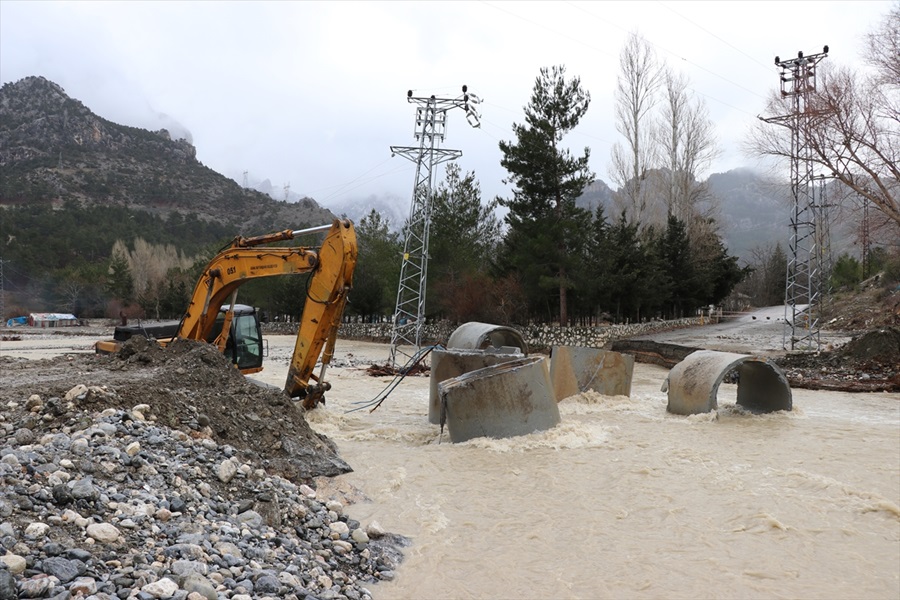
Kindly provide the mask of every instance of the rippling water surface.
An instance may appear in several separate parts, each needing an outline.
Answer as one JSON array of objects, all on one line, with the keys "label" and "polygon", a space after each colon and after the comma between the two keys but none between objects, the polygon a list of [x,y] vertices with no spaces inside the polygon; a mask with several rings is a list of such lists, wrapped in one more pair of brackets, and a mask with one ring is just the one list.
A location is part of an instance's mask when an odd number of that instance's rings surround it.
[{"label": "rippling water surface", "polygon": [[[333,368],[327,407],[308,416],[314,428],[335,440],[355,472],[342,477],[371,498],[348,509],[352,517],[365,522],[375,519],[390,531],[410,536],[412,543],[394,581],[371,586],[377,599],[472,598],[900,598],[900,394],[851,394],[793,389],[794,411],[762,415],[750,415],[735,407],[736,385],[722,385],[716,414],[685,417],[666,414],[666,394],[659,391],[667,370],[638,363],[631,398],[586,393],[561,401],[562,424],[550,431],[501,440],[477,439],[455,445],[428,421],[428,378],[406,378],[377,411],[345,412],[377,394],[390,380],[365,377],[359,369]],[[387,359],[387,346],[354,343],[358,367]],[[279,367],[279,345],[272,341],[273,359],[264,377],[281,386],[287,366]],[[345,358],[347,347],[339,341],[337,359]]]}]

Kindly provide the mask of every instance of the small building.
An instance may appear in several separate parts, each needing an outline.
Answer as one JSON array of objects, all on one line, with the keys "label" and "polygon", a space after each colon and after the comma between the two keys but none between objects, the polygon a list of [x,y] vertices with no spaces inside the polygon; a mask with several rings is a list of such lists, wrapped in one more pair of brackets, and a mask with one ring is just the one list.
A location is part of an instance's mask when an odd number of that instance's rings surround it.
[{"label": "small building", "polygon": [[78,325],[78,319],[73,314],[63,313],[30,313],[28,319],[28,324],[33,327],[44,328],[69,327]]}]

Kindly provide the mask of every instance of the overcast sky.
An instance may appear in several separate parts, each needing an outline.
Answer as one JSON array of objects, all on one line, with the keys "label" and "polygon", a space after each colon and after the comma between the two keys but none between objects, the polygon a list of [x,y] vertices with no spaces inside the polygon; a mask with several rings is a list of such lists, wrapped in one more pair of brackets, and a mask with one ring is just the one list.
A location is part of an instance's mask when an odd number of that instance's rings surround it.
[{"label": "overcast sky", "polygon": [[627,34],[636,30],[652,43],[661,58],[690,78],[692,91],[707,104],[723,152],[712,172],[756,164],[740,150],[746,129],[763,112],[767,93],[779,86],[773,57],[819,52],[827,43],[834,64],[858,65],[864,36],[892,6],[889,1],[713,2],[460,2],[26,2],[0,0],[0,78],[4,83],[39,74],[54,81],[96,113],[115,122],[152,129],[182,127],[191,135],[200,162],[241,182],[245,170],[251,180],[269,179],[278,190],[288,183],[292,193],[308,195],[327,207],[365,201],[369,196],[394,197],[408,207],[414,179],[414,163],[390,153],[390,145],[414,145],[414,106],[406,102],[407,89],[423,96],[457,97],[463,84],[483,98],[481,129],[471,129],[460,110],[450,111],[444,147],[463,151],[459,166],[477,174],[485,198],[509,194],[497,142],[512,139],[511,123],[524,121],[522,111],[541,67],[563,64],[592,95],[590,110],[566,143],[576,149],[591,147],[591,168],[606,182],[611,147],[618,139],[612,112],[619,54]]}]

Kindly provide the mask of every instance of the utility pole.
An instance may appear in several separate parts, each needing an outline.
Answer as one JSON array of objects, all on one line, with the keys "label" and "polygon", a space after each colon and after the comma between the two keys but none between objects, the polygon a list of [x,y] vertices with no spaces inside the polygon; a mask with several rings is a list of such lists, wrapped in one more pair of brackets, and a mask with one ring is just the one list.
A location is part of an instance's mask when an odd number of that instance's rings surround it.
[{"label": "utility pole", "polygon": [[861,235],[862,257],[862,276],[863,280],[868,279],[871,270],[870,255],[871,245],[869,219],[869,200],[863,197],[862,214]]},{"label": "utility pole", "polygon": [[0,256],[0,325],[5,325],[6,321],[5,293],[4,280],[3,265],[5,261]]},{"label": "utility pole", "polygon": [[[475,94],[467,92],[467,86],[462,85],[462,95],[456,98],[416,97],[411,89],[407,95],[408,102],[417,105],[415,120],[415,138],[419,143],[418,147],[391,146],[392,155],[400,155],[417,164],[409,217],[407,222],[395,310],[392,316],[392,333],[390,353],[390,365],[395,368],[399,367],[397,359],[398,352],[410,359],[420,349],[425,319],[424,311],[425,306],[429,237],[431,218],[434,169],[438,164],[455,159],[462,155],[461,151],[438,148],[445,136],[446,116],[449,109],[458,108],[465,110],[468,123],[474,127],[480,127],[480,115],[474,106],[482,101]],[[414,352],[405,351],[403,347],[415,347]]]},{"label": "utility pole", "polygon": [[815,202],[812,151],[807,141],[813,115],[808,103],[816,90],[816,76],[818,63],[828,56],[829,47],[825,45],[823,52],[806,56],[801,52],[794,58],[782,61],[777,55],[774,62],[780,70],[781,97],[791,99],[791,113],[762,120],[787,127],[791,136],[791,155],[790,160],[792,208],[789,227],[790,233],[785,295],[785,314],[783,334],[783,349],[818,350],[820,342],[819,319],[823,268],[820,226],[827,218],[826,205]]}]

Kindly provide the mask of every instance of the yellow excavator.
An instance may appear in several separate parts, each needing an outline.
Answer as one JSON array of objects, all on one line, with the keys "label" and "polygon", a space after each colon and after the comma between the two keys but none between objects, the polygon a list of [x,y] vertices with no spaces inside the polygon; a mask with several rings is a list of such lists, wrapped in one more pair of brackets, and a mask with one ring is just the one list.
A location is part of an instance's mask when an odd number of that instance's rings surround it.
[{"label": "yellow excavator", "polygon": [[[312,273],[308,280],[305,302],[284,390],[290,397],[301,399],[304,408],[311,409],[324,401],[324,393],[331,387],[323,378],[333,356],[337,333],[347,299],[357,258],[357,242],[354,227],[349,220],[336,219],[332,224],[300,230],[287,230],[249,238],[238,236],[208,263],[194,289],[189,305],[180,321],[144,327],[140,325],[116,327],[113,340],[98,341],[95,345],[96,353],[109,354],[118,350],[126,340],[135,335],[151,336],[164,346],[179,338],[204,341],[214,344],[245,374],[262,371],[263,339],[256,309],[236,302],[238,288],[251,279]],[[320,248],[268,245],[301,236],[328,231]],[[313,372],[321,354],[322,365],[318,376]]]}]

